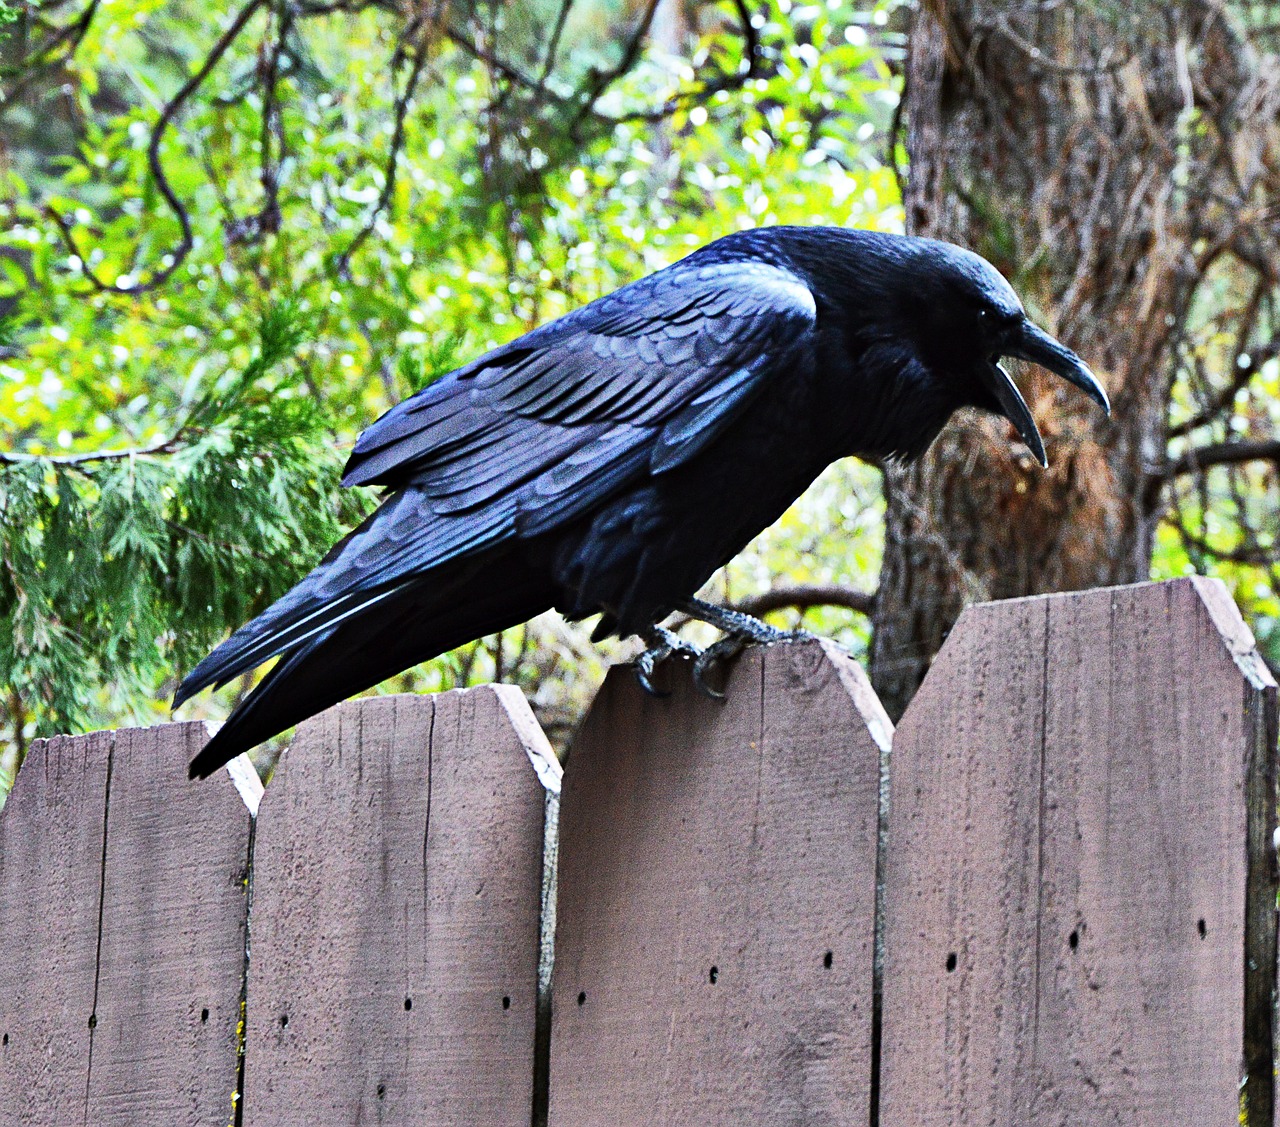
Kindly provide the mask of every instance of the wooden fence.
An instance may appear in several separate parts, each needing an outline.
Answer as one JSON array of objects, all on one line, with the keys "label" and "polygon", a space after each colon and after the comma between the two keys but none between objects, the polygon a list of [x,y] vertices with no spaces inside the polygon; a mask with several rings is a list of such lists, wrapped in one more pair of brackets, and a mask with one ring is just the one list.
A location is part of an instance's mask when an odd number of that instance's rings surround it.
[{"label": "wooden fence", "polygon": [[[184,765],[206,736],[197,723],[50,740],[34,744],[0,819],[0,1122],[29,1125],[431,1125],[849,1124],[855,1127],[1273,1125],[1276,966],[1276,687],[1223,587],[1192,579],[977,606],[964,614],[896,734],[857,664],[816,641],[749,651],[734,667],[725,704],[700,697],[681,668],[664,670],[671,697],[645,697],[627,670],[612,671],[572,748],[560,798],[560,769],[521,695],[507,687],[349,702],[303,726],[264,795],[246,760],[204,784],[187,783]],[[546,989],[554,930],[553,1014]]]}]

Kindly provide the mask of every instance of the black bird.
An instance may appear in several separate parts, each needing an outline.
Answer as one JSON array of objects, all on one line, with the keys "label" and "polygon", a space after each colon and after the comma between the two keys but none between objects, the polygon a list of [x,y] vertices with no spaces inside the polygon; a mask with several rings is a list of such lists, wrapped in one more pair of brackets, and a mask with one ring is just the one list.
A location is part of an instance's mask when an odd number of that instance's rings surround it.
[{"label": "black bird", "polygon": [[1043,466],[1044,447],[1027,405],[998,359],[1006,355],[1033,361],[1078,386],[1109,411],[1106,392],[1079,358],[1029,321],[1014,290],[988,262],[965,249],[933,240],[826,227],[776,227],[739,232],[486,354],[437,380],[385,414],[361,435],[346,467],[343,485],[383,485],[387,499],[291,591],[209,654],[182,682],[173,706],[279,655],[280,660],[192,762],[191,775],[206,776],[231,757],[336,702],[433,656],[555,608],[571,620],[602,614],[594,637],[639,635],[651,643],[638,670],[645,685],[656,661],[687,645],[655,624],[678,608],[729,634],[700,657],[694,673],[747,639],[769,641],[783,635],[764,624],[691,598],[708,578],[781,514],[830,462],[846,456],[907,460],[923,453],[958,407],[972,406],[1007,417]]}]

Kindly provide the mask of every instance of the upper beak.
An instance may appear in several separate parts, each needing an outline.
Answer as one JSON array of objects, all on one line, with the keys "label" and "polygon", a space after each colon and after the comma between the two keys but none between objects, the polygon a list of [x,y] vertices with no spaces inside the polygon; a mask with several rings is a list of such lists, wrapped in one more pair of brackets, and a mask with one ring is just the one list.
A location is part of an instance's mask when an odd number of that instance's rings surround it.
[{"label": "upper beak", "polygon": [[1004,354],[1029,361],[1043,367],[1080,388],[1100,405],[1106,414],[1110,416],[1110,403],[1105,390],[1090,370],[1077,355],[1025,318],[1003,349]]},{"label": "upper beak", "polygon": [[[1025,318],[1002,349],[1002,353],[1038,364],[1083,390],[1110,415],[1110,404],[1106,392],[1094,375],[1076,354]],[[1015,427],[1026,445],[1043,467],[1048,467],[1042,440],[1028,406],[1008,372],[998,362],[992,361],[990,386],[1004,414]]]}]

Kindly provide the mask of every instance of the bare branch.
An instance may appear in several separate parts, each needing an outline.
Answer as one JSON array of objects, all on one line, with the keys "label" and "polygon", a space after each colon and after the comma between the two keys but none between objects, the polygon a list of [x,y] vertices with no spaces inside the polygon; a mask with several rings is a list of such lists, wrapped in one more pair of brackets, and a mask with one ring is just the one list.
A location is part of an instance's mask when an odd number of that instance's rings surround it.
[{"label": "bare branch", "polygon": [[1053,74],[1063,76],[1093,76],[1111,73],[1124,67],[1132,57],[1132,52],[1127,47],[1119,53],[1111,46],[1105,47],[1098,62],[1083,64],[1069,64],[1060,62],[1049,57],[1038,47],[1013,29],[1008,14],[1000,14],[993,25],[1015,48],[1025,55],[1031,65]]},{"label": "bare branch", "polygon": [[1274,562],[1277,554],[1275,550],[1246,544],[1233,548],[1220,548],[1213,545],[1201,535],[1193,532],[1180,520],[1170,517],[1168,522],[1174,527],[1189,555],[1196,563],[1197,568],[1203,568],[1208,556],[1217,561],[1224,561],[1247,566],[1268,566]]},{"label": "bare branch", "polygon": [[641,122],[656,123],[664,120],[682,108],[691,104],[704,103],[717,93],[739,89],[759,74],[761,52],[758,32],[752,21],[752,16],[744,0],[734,0],[743,37],[747,67],[734,73],[721,73],[703,80],[698,86],[678,92],[660,105],[651,109],[631,112],[614,117],[599,114],[592,108],[592,115],[611,124],[627,122]]},{"label": "bare branch", "polygon": [[538,88],[540,92],[544,89],[546,82],[555,66],[562,34],[573,4],[575,0],[562,0],[548,46],[538,83]]},{"label": "bare branch", "polygon": [[1256,355],[1249,353],[1249,363],[1242,365],[1237,364],[1231,381],[1215,398],[1213,402],[1190,419],[1169,428],[1168,437],[1180,437],[1214,421],[1225,411],[1229,409],[1240,391],[1244,390],[1263,365],[1280,355],[1280,335],[1276,335]]},{"label": "bare branch", "polygon": [[[7,102],[12,102],[19,98],[33,81],[48,68],[58,63],[68,62],[73,56],[88,32],[101,1],[91,0],[79,17],[71,23],[58,28],[41,46],[16,64],[0,69],[0,77],[22,74],[22,79],[4,95]],[[60,46],[64,48],[58,57],[53,57],[53,52]]]},{"label": "bare branch", "polygon": [[[339,278],[349,278],[351,258],[371,234],[379,218],[388,206],[395,188],[400,153],[403,145],[407,112],[427,60],[426,45],[419,40],[414,45],[410,71],[403,89],[396,99],[393,111],[393,131],[383,172],[383,188],[364,224],[344,250],[334,259],[333,270]],[[420,20],[415,20],[409,26],[396,50],[396,58],[402,58],[409,42],[422,26]]]},{"label": "bare branch", "polygon": [[[456,27],[447,27],[444,31],[445,36],[458,47],[478,61],[483,63],[513,84],[538,93],[544,92],[543,82],[532,78],[513,66],[482,47]],[[554,98],[558,102],[562,102],[561,98]]]},{"label": "bare branch", "polygon": [[51,206],[46,206],[44,210],[58,228],[69,251],[79,259],[81,272],[97,291],[134,295],[142,294],[162,284],[177,270],[191,250],[194,242],[189,214],[173,189],[164,170],[160,155],[160,148],[164,133],[187,100],[202,84],[265,0],[249,0],[216,43],[202,65],[164,107],[152,131],[148,151],[149,168],[154,182],[180,224],[181,236],[179,243],[170,253],[171,261],[157,271],[146,281],[124,286],[103,281],[89,266],[85,255],[76,243],[70,223]]},{"label": "bare branch", "polygon": [[1171,462],[1161,471],[1154,472],[1151,476],[1158,481],[1166,481],[1174,477],[1198,473],[1203,470],[1215,466],[1240,464],[1252,461],[1269,461],[1280,467],[1280,440],[1259,441],[1214,444],[1189,450]]},{"label": "bare branch", "polygon": [[735,604],[734,609],[758,618],[779,609],[793,608],[802,610],[819,606],[832,606],[846,608],[865,615],[873,614],[875,594],[836,585],[799,585],[775,587],[761,594],[744,599]]},{"label": "bare branch", "polygon": [[583,121],[594,114],[596,105],[607,89],[611,85],[630,71],[640,56],[642,45],[649,32],[660,0],[648,0],[636,28],[627,43],[618,62],[612,67],[603,71],[592,71],[585,89],[581,94],[583,98],[578,111],[569,129],[570,136],[576,137]]},{"label": "bare branch", "polygon": [[40,463],[73,468],[99,463],[173,454],[180,446],[185,436],[183,427],[171,437],[148,448],[131,448],[109,451],[97,451],[80,454],[52,455],[0,451],[0,465],[14,465]]}]

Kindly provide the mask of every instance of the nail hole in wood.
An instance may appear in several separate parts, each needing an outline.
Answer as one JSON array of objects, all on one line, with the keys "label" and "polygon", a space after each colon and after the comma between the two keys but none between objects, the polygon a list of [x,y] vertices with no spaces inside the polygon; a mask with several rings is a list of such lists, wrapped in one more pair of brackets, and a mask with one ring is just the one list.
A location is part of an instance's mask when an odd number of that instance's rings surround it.
[{"label": "nail hole in wood", "polygon": [[202,1008],[200,1019],[202,1024],[207,1023],[209,1016],[209,1012],[208,1008]]},{"label": "nail hole in wood", "polygon": [[831,969],[833,965],[833,952],[829,950],[825,952],[823,959],[823,966],[827,969]]},{"label": "nail hole in wood", "polygon": [[7,1047],[9,1040],[9,1033],[4,1033],[3,1036],[3,1045]]},{"label": "nail hole in wood", "polygon": [[952,952],[948,955],[945,966],[948,974],[954,972],[957,966],[957,954],[954,952]]},{"label": "nail hole in wood", "polygon": [[586,992],[580,992],[577,997],[577,1005],[581,1007],[585,1004],[586,998]]},{"label": "nail hole in wood", "polygon": [[1069,947],[1073,950],[1077,949],[1079,942],[1079,935],[1077,930],[1073,930],[1070,934],[1068,940]]},{"label": "nail hole in wood", "polygon": [[511,1004],[511,1000],[509,996],[504,996],[502,1000],[502,1006],[504,1010],[508,1010]]},{"label": "nail hole in wood", "polygon": [[96,1013],[89,1015],[88,1024],[89,1029],[95,1029],[97,1024],[97,1020]]},{"label": "nail hole in wood", "polygon": [[280,1016],[280,1025],[282,1029],[287,1027],[289,1020],[288,1015],[286,1014]]},{"label": "nail hole in wood", "polygon": [[1198,935],[1203,939],[1207,937],[1207,926],[1205,918],[1199,918],[1197,925]]},{"label": "nail hole in wood", "polygon": [[412,1010],[412,1000],[409,996],[404,999],[404,1009],[406,1012]]},{"label": "nail hole in wood", "polygon": [[719,973],[717,966],[714,965],[710,968],[708,977],[710,984],[716,984]]},{"label": "nail hole in wood", "polygon": [[377,1087],[377,1096],[380,1100],[385,1098],[386,1089],[385,1084],[379,1084]]}]

